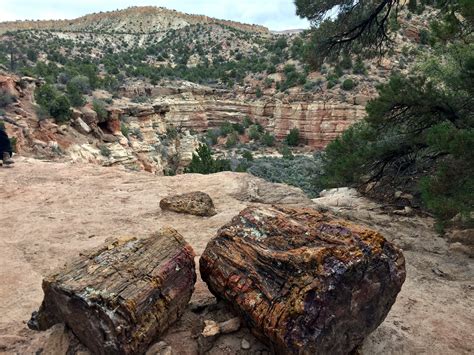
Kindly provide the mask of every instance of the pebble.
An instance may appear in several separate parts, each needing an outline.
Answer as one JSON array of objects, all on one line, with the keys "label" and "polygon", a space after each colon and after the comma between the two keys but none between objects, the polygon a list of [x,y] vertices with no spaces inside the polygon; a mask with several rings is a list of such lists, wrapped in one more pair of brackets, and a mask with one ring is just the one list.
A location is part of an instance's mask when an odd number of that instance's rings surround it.
[{"label": "pebble", "polygon": [[251,345],[250,344],[246,339],[242,339],[241,344],[241,348],[245,350],[246,350],[250,349]]}]

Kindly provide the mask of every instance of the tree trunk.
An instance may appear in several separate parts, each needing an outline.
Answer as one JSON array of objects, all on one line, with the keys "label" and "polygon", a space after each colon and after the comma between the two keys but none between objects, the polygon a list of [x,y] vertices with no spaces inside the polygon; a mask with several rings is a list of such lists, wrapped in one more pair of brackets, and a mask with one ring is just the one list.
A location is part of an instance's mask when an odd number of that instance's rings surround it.
[{"label": "tree trunk", "polygon": [[144,353],[149,345],[164,331],[181,316],[191,297],[196,279],[194,253],[190,245],[174,229],[165,229],[148,238],[140,239],[117,240],[87,254],[82,254],[63,269],[43,280],[44,300],[38,312],[34,312],[27,326],[36,330],[46,330],[56,323],[65,322],[78,338],[95,354],[137,354]]},{"label": "tree trunk", "polygon": [[323,215],[312,209],[293,209],[274,206],[272,207],[251,207],[244,210],[227,225],[220,229],[217,236],[208,245],[200,260],[201,276],[213,294],[229,302],[262,340],[269,342],[275,352],[287,354],[347,354],[362,343],[365,337],[381,323],[388,313],[405,279],[404,258],[400,250],[387,241],[377,232]]}]

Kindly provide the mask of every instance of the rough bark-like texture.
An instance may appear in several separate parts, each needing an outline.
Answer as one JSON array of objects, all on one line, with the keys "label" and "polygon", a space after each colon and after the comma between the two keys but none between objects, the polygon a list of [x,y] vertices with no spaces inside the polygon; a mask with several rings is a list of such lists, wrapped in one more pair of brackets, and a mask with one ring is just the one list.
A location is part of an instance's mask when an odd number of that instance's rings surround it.
[{"label": "rough bark-like texture", "polygon": [[194,253],[191,246],[174,229],[165,229],[146,239],[137,239],[117,240],[94,251],[79,257],[63,269],[43,280],[44,300],[38,312],[34,312],[27,326],[36,330],[46,330],[56,323],[65,322],[78,338],[95,354],[139,354],[145,352],[148,346],[171,324],[181,316],[191,297],[196,279]]},{"label": "rough bark-like texture", "polygon": [[405,279],[405,262],[401,251],[383,238],[379,233],[341,220],[336,220],[311,209],[293,209],[274,206],[270,207],[251,207],[244,210],[227,225],[220,229],[217,236],[208,245],[200,260],[201,276],[215,295],[230,302],[231,306],[240,313],[258,335],[270,341],[276,353],[312,354],[346,354],[363,342],[364,338],[382,322],[388,313]]},{"label": "rough bark-like texture", "polygon": [[160,201],[160,205],[161,209],[173,211],[179,213],[183,213],[195,215],[200,216],[214,216],[216,212],[213,202],[211,198],[207,193],[201,192],[192,192],[184,194],[172,196],[165,198]]}]

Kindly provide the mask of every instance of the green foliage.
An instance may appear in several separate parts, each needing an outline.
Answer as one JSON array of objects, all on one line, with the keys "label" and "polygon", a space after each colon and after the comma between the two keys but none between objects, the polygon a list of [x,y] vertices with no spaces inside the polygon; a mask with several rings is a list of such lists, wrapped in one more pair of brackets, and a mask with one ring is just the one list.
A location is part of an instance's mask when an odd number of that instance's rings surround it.
[{"label": "green foliage", "polygon": [[232,123],[233,130],[239,134],[244,134],[245,132],[245,128],[243,124],[238,123],[234,123],[233,125]]},{"label": "green foliage", "polygon": [[342,88],[347,91],[349,91],[353,89],[356,85],[356,84],[353,80],[349,78],[349,79],[344,80],[344,82],[342,84]]},{"label": "green foliage", "polygon": [[99,147],[100,153],[102,156],[107,157],[107,158],[111,156],[111,152],[109,148],[105,145],[100,145]]},{"label": "green foliage", "polygon": [[295,127],[296,128],[291,129],[285,140],[288,145],[291,146],[297,146],[299,143],[300,138],[299,129]]},{"label": "green foliage", "polygon": [[105,102],[104,101],[95,99],[93,102],[93,109],[97,114],[99,121],[104,121],[107,119],[108,115],[106,108]]},{"label": "green foliage", "polygon": [[227,121],[220,126],[220,132],[221,136],[225,137],[226,136],[234,132],[234,128],[231,122]]},{"label": "green foliage", "polygon": [[249,127],[249,138],[253,140],[259,140],[261,135],[261,131],[259,127],[259,126],[254,124]]},{"label": "green foliage", "polygon": [[286,145],[284,145],[280,151],[281,154],[284,159],[293,160],[294,158],[294,156],[290,148]]},{"label": "green foliage", "polygon": [[234,132],[228,136],[226,142],[226,148],[231,148],[236,146],[239,140],[238,135],[235,133],[237,132]]},{"label": "green foliage", "polygon": [[328,186],[341,186],[376,181],[387,190],[410,189],[415,195],[420,196],[425,207],[434,213],[441,229],[449,225],[449,220],[460,214],[467,225],[473,224],[469,214],[474,210],[474,163],[474,87],[474,45],[457,42],[447,47],[440,47],[431,55],[425,59],[422,66],[415,67],[409,75],[393,74],[388,83],[379,87],[379,97],[367,104],[367,118],[345,131],[341,137],[328,145],[325,154],[325,173],[321,181]]},{"label": "green foliage", "polygon": [[246,151],[243,152],[242,157],[248,161],[250,162],[254,160],[254,159],[253,155],[251,151],[246,150]]},{"label": "green foliage", "polygon": [[301,188],[311,198],[317,197],[322,188],[316,184],[321,173],[321,160],[318,155],[314,157],[302,156],[296,156],[292,159],[269,157],[255,159],[248,170],[251,174],[271,182],[282,183]]},{"label": "green foliage", "polygon": [[61,123],[68,121],[71,117],[71,104],[68,98],[64,95],[60,95],[55,98],[50,104],[49,109],[51,116],[55,118],[56,122]]},{"label": "green foliage", "polygon": [[0,90],[0,108],[4,108],[15,101],[15,99],[12,95],[7,92],[3,90]]},{"label": "green foliage", "polygon": [[218,143],[218,138],[220,134],[220,133],[218,129],[211,129],[206,132],[206,139],[209,145],[214,145]]},{"label": "green foliage", "polygon": [[187,173],[192,173],[209,174],[218,172],[231,170],[230,163],[228,160],[215,160],[212,156],[212,152],[207,144],[201,144],[195,153],[193,153],[192,161],[185,171]]},{"label": "green foliage", "polygon": [[353,69],[353,73],[356,74],[363,75],[367,75],[367,70],[363,61],[361,57],[358,57],[354,65]]},{"label": "green foliage", "polygon": [[265,132],[261,137],[261,142],[265,145],[269,147],[271,147],[275,145],[275,136],[269,133],[270,132]]},{"label": "green foliage", "polygon": [[71,104],[69,100],[66,96],[61,94],[51,85],[46,84],[41,87],[36,89],[35,94],[35,98],[37,102],[40,106],[42,111],[47,114],[51,115],[59,123],[63,123],[69,120],[71,116],[71,112],[70,108]]},{"label": "green foliage", "polygon": [[166,134],[167,138],[172,139],[172,140],[177,138],[178,136],[178,130],[174,127],[167,127],[166,132]]},{"label": "green foliage", "polygon": [[260,87],[257,87],[256,90],[256,96],[257,98],[261,98],[263,95],[263,93]]},{"label": "green foliage", "polygon": [[130,134],[130,130],[129,126],[127,126],[123,121],[121,124],[121,132],[127,139],[129,135]]},{"label": "green foliage", "polygon": [[249,116],[245,116],[244,120],[243,120],[242,124],[244,127],[245,128],[249,128],[253,123],[253,122]]}]

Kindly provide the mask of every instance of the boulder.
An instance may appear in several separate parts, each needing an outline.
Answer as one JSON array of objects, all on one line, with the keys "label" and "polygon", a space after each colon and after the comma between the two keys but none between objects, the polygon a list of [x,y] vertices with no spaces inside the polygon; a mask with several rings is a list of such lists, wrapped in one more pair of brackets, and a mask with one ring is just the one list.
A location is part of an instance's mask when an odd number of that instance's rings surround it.
[{"label": "boulder", "polygon": [[216,297],[227,301],[261,339],[268,342],[276,353],[293,354],[347,354],[356,348],[386,317],[405,279],[405,262],[402,252],[386,240],[379,233],[343,220],[338,220],[309,208],[274,207],[250,207],[244,210],[229,223],[219,230],[216,237],[208,244],[200,259],[201,276]]},{"label": "boulder", "polygon": [[180,213],[190,214],[200,216],[213,216],[217,213],[214,206],[213,202],[210,196],[203,192],[193,192],[184,194],[172,196],[165,198],[160,201],[160,206],[162,210],[168,210]]},{"label": "boulder", "polygon": [[58,323],[65,323],[79,339],[94,354],[141,354],[174,322],[182,315],[192,295],[196,279],[194,253],[190,245],[174,229],[164,229],[150,237],[142,239],[130,238],[117,239],[91,252],[82,254],[62,269],[43,280],[44,300],[38,312],[34,312],[28,326],[35,330],[45,330]]},{"label": "boulder", "polygon": [[74,125],[77,130],[81,133],[86,135],[88,134],[92,131],[90,127],[79,117],[74,121]]}]

